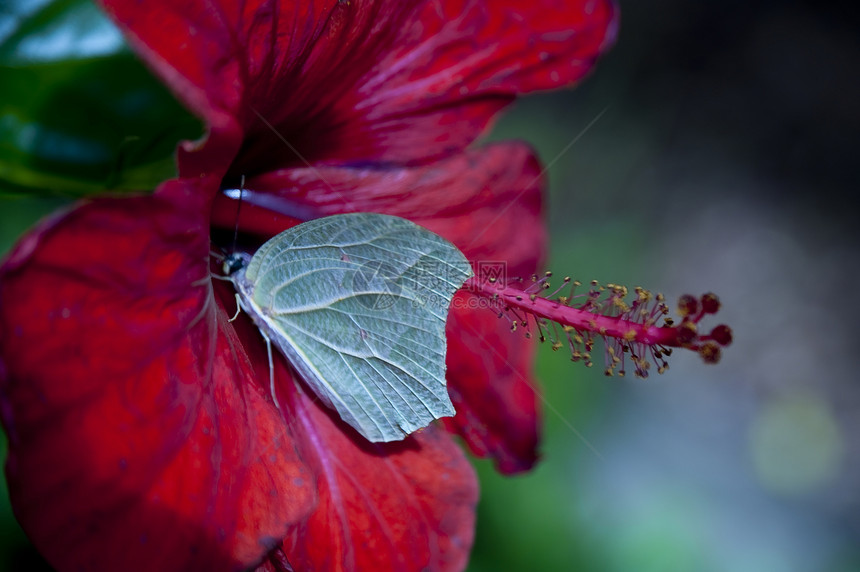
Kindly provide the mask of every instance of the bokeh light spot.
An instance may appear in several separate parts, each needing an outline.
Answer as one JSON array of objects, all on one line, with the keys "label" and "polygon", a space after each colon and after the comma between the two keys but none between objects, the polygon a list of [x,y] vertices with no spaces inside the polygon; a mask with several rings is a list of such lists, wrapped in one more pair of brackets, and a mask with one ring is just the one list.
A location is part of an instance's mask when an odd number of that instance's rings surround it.
[{"label": "bokeh light spot", "polygon": [[833,479],[837,473],[843,453],[843,438],[827,403],[816,394],[804,393],[778,398],[766,403],[757,416],[751,428],[750,445],[755,471],[762,485],[771,492],[789,495],[801,495],[812,492]]}]

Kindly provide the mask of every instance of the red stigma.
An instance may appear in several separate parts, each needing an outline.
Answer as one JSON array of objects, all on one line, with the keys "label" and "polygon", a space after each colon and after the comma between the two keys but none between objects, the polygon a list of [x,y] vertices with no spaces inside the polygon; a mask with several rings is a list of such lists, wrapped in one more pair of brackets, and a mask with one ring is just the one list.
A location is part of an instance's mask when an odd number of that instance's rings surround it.
[{"label": "red stigma", "polygon": [[717,326],[711,330],[710,337],[719,344],[723,346],[729,345],[732,341],[732,331],[727,325],[722,324]]},{"label": "red stigma", "polygon": [[703,312],[707,314],[714,314],[718,312],[721,306],[720,302],[718,298],[714,293],[708,293],[703,295],[701,300]]},{"label": "red stigma", "polygon": [[699,309],[699,300],[693,296],[688,294],[680,296],[678,303],[678,311],[681,316],[695,315]]}]

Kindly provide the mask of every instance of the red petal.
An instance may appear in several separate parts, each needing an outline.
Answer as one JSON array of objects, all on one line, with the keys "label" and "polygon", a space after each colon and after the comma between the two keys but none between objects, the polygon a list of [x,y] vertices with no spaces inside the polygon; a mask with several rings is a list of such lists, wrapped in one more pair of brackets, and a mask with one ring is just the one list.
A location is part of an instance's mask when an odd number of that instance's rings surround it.
[{"label": "red petal", "polygon": [[494,114],[519,93],[568,85],[582,77],[614,37],[615,8],[611,0],[500,0],[491,5],[481,0],[450,0],[408,3],[397,0],[305,2],[283,2],[223,0],[189,2],[102,0],[108,11],[127,31],[135,48],[190,108],[207,119],[215,134],[232,127],[229,117],[246,131],[245,151],[232,172],[242,175],[302,162],[371,159],[412,162],[445,155],[467,146],[486,126]]},{"label": "red petal", "polygon": [[[499,144],[461,154],[427,166],[412,168],[383,167],[354,169],[327,167],[283,170],[249,180],[240,224],[243,229],[287,227],[299,220],[346,212],[379,212],[407,217],[453,241],[478,268],[484,263],[505,263],[509,277],[526,277],[535,272],[544,253],[545,233],[541,218],[541,177],[538,164],[529,149],[519,144]],[[509,323],[498,319],[492,309],[462,308],[449,314],[448,339],[449,390],[459,415],[448,426],[457,428],[477,455],[494,457],[501,471],[512,472],[528,469],[535,462],[538,430],[535,383],[531,374],[533,342],[509,331]],[[219,196],[212,216],[230,229],[236,222],[236,203]],[[249,205],[264,205],[268,210],[253,210]]]},{"label": "red petal", "polygon": [[255,564],[282,538],[289,524],[305,516],[316,502],[312,475],[299,459],[281,418],[264,389],[258,388],[249,359],[213,294],[207,263],[209,246],[205,201],[191,199],[211,193],[175,182],[165,184],[156,196],[98,200],[82,205],[26,235],[0,269],[0,384],[3,419],[11,443],[7,471],[15,513],[35,544],[56,568],[82,570],[236,570]]},{"label": "red petal", "polygon": [[455,299],[448,317],[447,331],[448,347],[447,363],[450,395],[458,415],[445,421],[446,426],[462,435],[476,456],[493,458],[499,471],[508,474],[530,470],[538,458],[537,451],[540,436],[539,415],[536,399],[538,392],[537,383],[531,373],[534,356],[534,342],[524,338],[521,332],[511,332],[509,322],[499,318],[492,309],[480,309],[482,300],[460,291]]},{"label": "red petal", "polygon": [[[397,162],[411,162],[451,154],[472,142],[485,128],[495,114],[518,94],[570,85],[585,74],[614,39],[616,9],[611,0],[503,0],[490,3],[480,0],[444,0],[424,3],[405,23],[387,51],[361,78],[353,90],[341,93],[333,89],[332,75],[322,78],[323,87],[313,94],[335,91],[330,104],[337,122],[330,120],[332,135],[315,134],[326,159],[338,160],[376,157]],[[340,43],[332,42],[317,51],[331,53],[326,62],[330,69],[340,69]]]},{"label": "red petal", "polygon": [[330,411],[317,403],[296,384],[284,400],[292,413],[291,430],[301,444],[300,452],[317,476],[320,501],[317,509],[308,520],[292,528],[284,541],[283,550],[290,564],[297,570],[341,570],[432,571],[463,570],[472,544],[478,487],[472,467],[448,435],[432,426],[396,443],[372,444],[361,438]]},{"label": "red petal", "polygon": [[[546,239],[542,218],[542,187],[544,182],[537,159],[526,145],[518,143],[502,143],[471,150],[428,165],[410,167],[382,164],[369,164],[358,167],[311,166],[307,168],[283,169],[247,179],[243,193],[243,204],[238,222],[241,231],[260,234],[264,239],[300,221],[347,212],[374,212],[390,214],[410,219],[454,242],[473,261],[506,261],[510,276],[530,276],[543,258]],[[218,195],[213,206],[212,224],[232,231],[237,223],[237,201]]]}]

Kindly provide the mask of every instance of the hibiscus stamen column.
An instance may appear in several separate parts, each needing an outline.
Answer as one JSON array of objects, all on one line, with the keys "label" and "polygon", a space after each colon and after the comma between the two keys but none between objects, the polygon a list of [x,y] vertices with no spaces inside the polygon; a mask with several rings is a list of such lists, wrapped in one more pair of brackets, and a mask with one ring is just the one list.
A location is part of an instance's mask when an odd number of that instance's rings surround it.
[{"label": "hibiscus stamen column", "polygon": [[722,324],[705,333],[700,333],[700,322],[707,315],[716,313],[721,306],[716,294],[708,293],[697,298],[686,293],[678,301],[679,322],[668,317],[669,309],[662,294],[653,294],[644,288],[635,287],[632,301],[626,301],[629,292],[627,287],[615,284],[601,284],[593,280],[586,291],[579,292],[583,284],[565,276],[560,286],[553,289],[549,281],[553,273],[547,272],[544,276],[503,282],[490,278],[472,277],[464,286],[469,292],[486,300],[491,308],[511,321],[511,331],[524,330],[526,337],[532,337],[535,329],[540,342],[549,341],[555,351],[567,346],[573,361],[582,361],[589,367],[593,365],[592,356],[595,338],[603,339],[607,375],[624,375],[627,360],[633,363],[635,375],[647,378],[652,362],[662,374],[668,367],[666,360],[674,348],[685,348],[697,352],[707,364],[719,362],[722,348],[732,342],[731,328]]}]

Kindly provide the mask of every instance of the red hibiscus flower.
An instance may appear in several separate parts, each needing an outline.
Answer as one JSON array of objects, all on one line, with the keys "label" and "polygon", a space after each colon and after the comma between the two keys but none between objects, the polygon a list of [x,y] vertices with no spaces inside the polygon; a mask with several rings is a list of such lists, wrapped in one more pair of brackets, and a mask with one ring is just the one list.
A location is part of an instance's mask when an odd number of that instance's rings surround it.
[{"label": "red hibiscus flower", "polygon": [[208,131],[203,142],[182,144],[177,159],[179,176],[146,195],[94,198],[50,218],[22,238],[0,268],[0,374],[3,422],[11,442],[7,470],[14,510],[33,542],[57,569],[92,570],[285,569],[316,570],[463,569],[472,541],[477,487],[472,469],[448,432],[459,434],[476,455],[493,458],[502,472],[526,471],[535,461],[538,432],[530,346],[491,312],[454,308],[448,319],[448,385],[457,416],[393,444],[370,444],[314,399],[279,355],[275,364],[280,411],[269,394],[267,350],[248,318],[227,322],[235,307],[231,285],[210,279],[215,231],[234,228],[237,205],[219,192],[246,175],[240,230],[263,240],[297,222],[329,214],[359,211],[387,213],[409,218],[449,239],[472,260],[505,260],[512,274],[527,275],[535,270],[544,249],[539,165],[528,149],[516,143],[469,148],[498,112],[519,93],[568,85],[582,77],[612,39],[615,9],[609,0],[479,2],[474,0],[277,2],[220,0],[186,2],[103,0],[104,8],[124,30],[133,48],[188,108],[205,120]]}]

